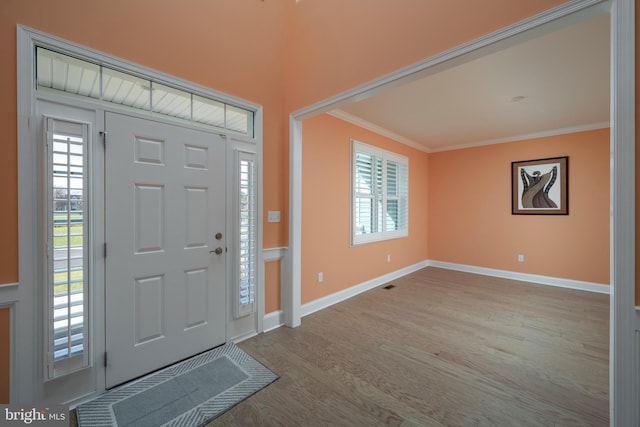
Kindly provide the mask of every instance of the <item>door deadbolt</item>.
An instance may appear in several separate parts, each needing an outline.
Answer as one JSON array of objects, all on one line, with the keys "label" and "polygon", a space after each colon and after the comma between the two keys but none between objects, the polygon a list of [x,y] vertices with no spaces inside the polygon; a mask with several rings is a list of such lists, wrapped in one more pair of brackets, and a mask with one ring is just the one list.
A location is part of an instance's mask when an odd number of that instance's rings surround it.
[{"label": "door deadbolt", "polygon": [[220,247],[218,247],[214,250],[209,252],[211,253],[215,253],[217,255],[221,255],[223,253],[223,249]]},{"label": "door deadbolt", "polygon": [[219,232],[215,234],[215,239],[217,240],[221,240],[223,236],[222,233]]}]

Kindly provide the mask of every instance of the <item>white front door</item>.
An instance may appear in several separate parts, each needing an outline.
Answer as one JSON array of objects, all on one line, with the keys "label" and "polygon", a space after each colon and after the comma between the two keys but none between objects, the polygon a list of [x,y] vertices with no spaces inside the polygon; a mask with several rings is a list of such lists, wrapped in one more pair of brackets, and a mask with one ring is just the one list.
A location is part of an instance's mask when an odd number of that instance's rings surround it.
[{"label": "white front door", "polygon": [[113,113],[106,113],[106,177],[105,181],[106,205],[106,384],[109,388],[221,344],[225,343],[225,299],[226,295],[225,274],[225,143],[219,135],[159,122]]}]

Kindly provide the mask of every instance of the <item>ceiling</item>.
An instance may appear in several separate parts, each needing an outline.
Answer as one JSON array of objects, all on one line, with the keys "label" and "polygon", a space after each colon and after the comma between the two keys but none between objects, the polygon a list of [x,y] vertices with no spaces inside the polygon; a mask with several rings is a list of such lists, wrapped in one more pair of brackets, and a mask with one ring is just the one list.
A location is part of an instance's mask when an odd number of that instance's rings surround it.
[{"label": "ceiling", "polygon": [[609,13],[574,20],[570,24],[557,22],[551,29],[539,29],[523,36],[489,48],[488,53],[478,52],[427,76],[335,110],[331,114],[386,135],[427,152],[432,152],[525,139],[537,136],[566,133],[581,130],[608,127],[610,119],[610,34]]}]

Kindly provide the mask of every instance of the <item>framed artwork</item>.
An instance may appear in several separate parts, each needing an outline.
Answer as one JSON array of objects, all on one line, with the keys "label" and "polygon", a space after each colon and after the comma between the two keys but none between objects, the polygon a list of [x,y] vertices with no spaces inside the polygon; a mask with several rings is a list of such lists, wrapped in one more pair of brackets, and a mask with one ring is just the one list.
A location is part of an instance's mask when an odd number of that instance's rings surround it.
[{"label": "framed artwork", "polygon": [[512,214],[555,215],[568,215],[568,157],[561,157],[512,162]]}]

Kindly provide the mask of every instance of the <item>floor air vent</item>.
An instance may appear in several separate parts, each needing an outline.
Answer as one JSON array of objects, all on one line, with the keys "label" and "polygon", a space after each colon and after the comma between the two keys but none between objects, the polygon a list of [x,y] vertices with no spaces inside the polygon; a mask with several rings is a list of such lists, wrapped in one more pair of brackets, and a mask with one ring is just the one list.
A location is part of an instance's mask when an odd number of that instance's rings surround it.
[{"label": "floor air vent", "polygon": [[382,287],[387,290],[389,290],[395,288],[395,285],[390,285],[392,284]]}]

